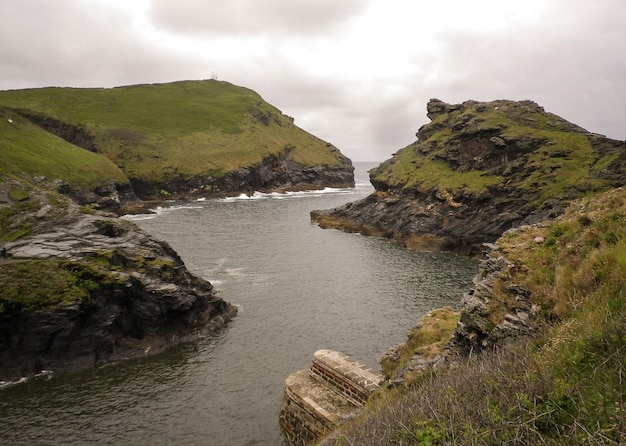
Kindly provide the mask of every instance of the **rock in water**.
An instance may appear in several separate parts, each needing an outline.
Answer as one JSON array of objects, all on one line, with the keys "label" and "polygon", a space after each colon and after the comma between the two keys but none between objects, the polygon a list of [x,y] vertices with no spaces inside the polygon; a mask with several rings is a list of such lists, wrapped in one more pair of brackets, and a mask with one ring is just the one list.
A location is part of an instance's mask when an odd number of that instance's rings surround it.
[{"label": "rock in water", "polygon": [[181,342],[195,339],[211,330],[221,327],[236,314],[236,307],[218,298],[210,283],[192,275],[174,250],[166,243],[149,236],[132,223],[109,214],[95,212],[61,196],[55,196],[56,203],[43,213],[39,211],[49,204],[51,192],[30,190],[28,210],[14,215],[14,221],[9,229],[29,223],[29,233],[3,245],[7,256],[0,258],[0,283],[3,291],[0,297],[0,382],[32,376],[43,371],[66,372],[158,352]]}]

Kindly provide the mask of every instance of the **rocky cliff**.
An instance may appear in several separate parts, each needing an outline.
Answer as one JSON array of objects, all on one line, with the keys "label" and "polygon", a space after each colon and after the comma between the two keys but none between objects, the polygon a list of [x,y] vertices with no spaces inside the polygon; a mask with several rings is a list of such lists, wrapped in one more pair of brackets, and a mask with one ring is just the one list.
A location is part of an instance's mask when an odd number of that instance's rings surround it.
[{"label": "rocky cliff", "polygon": [[191,274],[176,253],[164,242],[150,237],[130,222],[94,210],[94,206],[82,206],[49,188],[41,189],[10,179],[2,184],[0,215],[3,242],[0,260],[0,382],[34,375],[43,371],[66,372],[157,352],[181,342],[194,339],[222,326],[236,314],[236,308],[217,297],[211,284]]},{"label": "rocky cliff", "polygon": [[261,192],[318,189],[326,187],[354,187],[354,169],[350,161],[334,149],[339,157],[344,159],[341,165],[335,166],[322,165],[308,166],[296,162],[290,154],[291,150],[287,148],[278,153],[268,155],[253,165],[236,168],[223,176],[197,175],[191,178],[170,178],[164,181],[147,181],[137,178],[132,181],[133,191],[142,199],[151,200],[162,198],[194,199],[199,197],[216,196],[244,193],[253,194],[256,190]]},{"label": "rocky cliff", "polygon": [[433,98],[426,107],[431,122],[418,129],[416,141],[370,172],[370,178],[376,192],[361,201],[350,203],[333,210],[312,212],[312,218],[322,226],[397,238],[411,247],[454,249],[474,253],[480,252],[482,243],[495,241],[506,229],[540,221],[560,214],[572,199],[621,185],[626,182],[626,148],[624,143],[591,133],[551,113],[531,101],[518,102],[503,100],[484,102],[468,101],[454,106]]}]

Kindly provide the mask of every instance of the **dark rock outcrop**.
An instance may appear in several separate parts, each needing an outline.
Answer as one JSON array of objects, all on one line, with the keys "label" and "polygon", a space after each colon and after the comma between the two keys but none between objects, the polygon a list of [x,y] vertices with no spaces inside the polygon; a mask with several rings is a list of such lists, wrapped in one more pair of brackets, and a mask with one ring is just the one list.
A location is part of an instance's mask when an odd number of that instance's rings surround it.
[{"label": "dark rock outcrop", "polygon": [[89,205],[96,206],[101,210],[116,211],[126,203],[135,202],[137,199],[131,187],[130,183],[111,183],[102,185],[92,188],[86,188],[76,184],[71,184],[65,181],[57,181],[57,191],[62,194],[70,198],[80,205]]},{"label": "dark rock outcrop", "polygon": [[624,143],[591,133],[550,113],[531,101],[516,102],[503,100],[484,103],[473,101],[452,105],[433,99],[427,105],[428,117],[433,121],[419,129],[416,141],[370,172],[370,180],[377,191],[365,199],[331,210],[312,212],[312,219],[322,226],[392,237],[416,247],[453,249],[474,253],[480,252],[482,243],[495,241],[502,233],[510,228],[537,222],[561,214],[571,200],[587,194],[623,185],[626,181],[626,149]]},{"label": "dark rock outcrop", "polygon": [[178,198],[191,199],[200,197],[226,195],[241,193],[251,194],[257,191],[281,191],[331,187],[354,187],[354,168],[350,160],[336,150],[337,157],[342,158],[343,162],[341,166],[306,166],[295,162],[289,155],[290,149],[285,149],[277,155],[273,154],[266,156],[259,164],[237,169],[222,177],[202,176],[196,176],[190,179],[181,178],[168,180],[164,182],[146,181],[140,178],[131,178],[134,193],[140,198],[149,200],[159,196],[163,198],[161,191],[166,191],[170,195]]},{"label": "dark rock outcrop", "polygon": [[70,123],[42,114],[35,113],[25,110],[14,110],[15,112],[28,119],[35,124],[50,133],[72,144],[95,153],[99,152],[96,140],[83,126]]},{"label": "dark rock outcrop", "polygon": [[[0,297],[0,381],[13,380],[34,375],[43,371],[66,372],[158,352],[184,341],[192,340],[222,326],[236,314],[236,308],[217,297],[210,283],[192,275],[179,257],[167,243],[152,238],[130,222],[103,213],[83,213],[70,199],[56,206],[44,205],[46,196],[30,191],[31,211],[18,217],[31,223],[30,235],[2,244],[7,253],[0,260],[0,273],[5,280],[7,271],[17,271],[20,276],[12,279],[24,281],[22,288],[12,294],[6,289]],[[32,271],[46,271],[75,278],[63,290],[43,282],[50,290],[32,290],[38,284],[27,276]],[[69,295],[68,288],[75,291],[74,297],[56,302],[53,295]],[[27,293],[41,297],[34,301],[23,299]]]}]

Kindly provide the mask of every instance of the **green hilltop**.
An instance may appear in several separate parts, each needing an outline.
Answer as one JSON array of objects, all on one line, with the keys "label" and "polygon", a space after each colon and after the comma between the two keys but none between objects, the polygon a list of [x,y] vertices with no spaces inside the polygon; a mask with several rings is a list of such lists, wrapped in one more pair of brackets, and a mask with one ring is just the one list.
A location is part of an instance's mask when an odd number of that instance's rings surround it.
[{"label": "green hilltop", "polygon": [[[336,148],[294,125],[292,119],[265,101],[252,90],[221,81],[206,80],[130,86],[111,88],[41,88],[0,92],[0,107],[4,116],[20,116],[75,145],[103,155],[119,167],[131,184],[153,184],[152,189],[168,189],[168,185],[201,179],[210,184],[240,169],[258,166],[267,158],[287,155],[290,161],[303,168],[326,167],[337,169],[351,169],[351,164]],[[15,131],[12,136],[0,136],[0,153],[9,152],[17,145],[57,148],[64,144],[49,136],[49,145],[42,133],[28,124],[23,141]],[[22,169],[22,165],[31,163],[31,159],[17,160],[15,156],[3,162],[2,169],[11,172]],[[65,179],[65,172],[49,172],[55,167],[49,166],[47,173]],[[62,156],[56,152],[48,155],[61,160]]]}]

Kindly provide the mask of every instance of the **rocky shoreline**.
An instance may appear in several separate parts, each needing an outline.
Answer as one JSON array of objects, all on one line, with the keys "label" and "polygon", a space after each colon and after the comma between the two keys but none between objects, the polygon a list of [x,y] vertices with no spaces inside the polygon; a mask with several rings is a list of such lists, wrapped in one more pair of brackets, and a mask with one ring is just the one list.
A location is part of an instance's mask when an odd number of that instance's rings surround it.
[{"label": "rocky shoreline", "polygon": [[[32,189],[24,205],[30,210],[19,213],[19,219],[31,229],[28,235],[3,244],[3,256],[0,263],[5,289],[0,301],[0,381],[14,381],[43,372],[64,373],[155,353],[177,344],[195,339],[224,326],[237,312],[236,307],[218,298],[211,284],[191,274],[175,251],[165,242],[149,236],[132,223],[110,214],[94,211],[60,195],[55,195],[56,206],[49,205],[50,198],[44,191]],[[60,289],[55,289],[55,278],[68,277]]]},{"label": "rocky shoreline", "polygon": [[[9,382],[31,377],[43,372],[64,373],[155,353],[177,344],[195,339],[224,326],[237,312],[237,308],[219,298],[210,283],[191,274],[175,251],[165,242],[151,237],[120,215],[146,212],[167,200],[209,198],[259,191],[307,190],[313,188],[354,186],[353,167],[350,161],[331,147],[344,162],[341,166],[307,167],[294,162],[289,155],[289,150],[264,158],[260,164],[237,170],[220,179],[204,178],[159,184],[130,181],[126,184],[112,183],[94,188],[87,188],[61,180],[51,180],[42,175],[25,179],[3,176],[0,180],[1,243],[0,278],[4,291],[0,298],[0,382]],[[13,191],[20,191],[18,202],[10,198]],[[73,129],[63,127],[62,131],[74,135]],[[64,278],[59,285],[56,277]],[[164,195],[159,190],[172,191]],[[31,277],[40,274],[40,280]]]},{"label": "rocky shoreline", "polygon": [[138,178],[130,179],[134,193],[142,200],[153,200],[159,198],[164,198],[160,191],[168,191],[167,199],[181,199],[186,200],[209,197],[220,197],[243,193],[251,194],[257,191],[263,192],[280,191],[297,191],[328,187],[345,188],[354,187],[354,168],[351,162],[337,151],[337,155],[344,160],[342,166],[304,166],[293,161],[289,154],[289,150],[284,150],[277,155],[269,155],[262,159],[260,163],[246,167],[237,169],[220,178],[205,176],[199,176],[189,179],[182,178],[161,183],[153,181],[146,182]]}]

